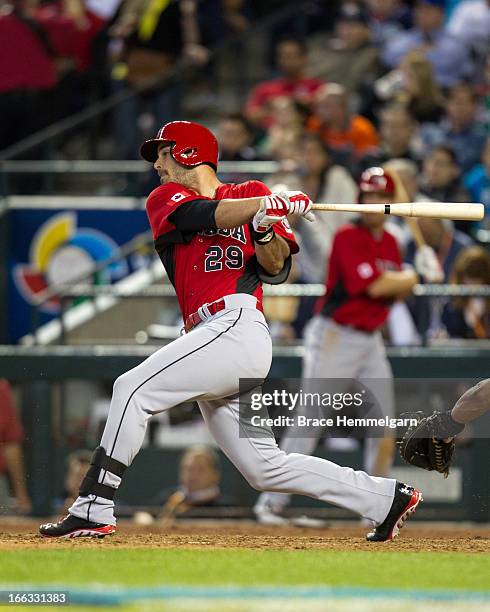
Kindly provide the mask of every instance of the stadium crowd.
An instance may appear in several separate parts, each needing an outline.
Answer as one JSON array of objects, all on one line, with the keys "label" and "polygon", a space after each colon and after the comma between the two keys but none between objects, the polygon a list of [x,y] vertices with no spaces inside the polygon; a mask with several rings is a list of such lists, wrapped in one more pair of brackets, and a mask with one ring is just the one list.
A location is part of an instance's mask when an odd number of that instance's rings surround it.
[{"label": "stadium crowd", "polygon": [[[272,160],[279,162],[280,171],[266,179],[269,185],[303,190],[315,201],[351,202],[356,199],[358,178],[367,167],[384,166],[394,169],[409,199],[451,202],[482,201],[490,212],[490,2],[486,0],[378,0],[325,2],[310,0],[302,4],[302,20],[294,11],[269,24],[261,53],[254,54],[244,42],[238,56],[219,46],[230,38],[253,36],[264,18],[295,3],[276,1],[258,4],[248,0],[0,0],[0,105],[4,119],[0,127],[0,140],[2,149],[61,117],[74,113],[99,98],[129,88],[135,94],[114,107],[111,119],[112,157],[136,158],[139,143],[165,121],[188,116],[204,82],[209,82],[200,120],[217,130],[221,160],[235,161]],[[426,220],[419,223],[425,242],[434,250],[447,282],[486,284],[490,283],[490,257],[487,250],[476,246],[486,227],[475,223]],[[463,297],[439,309],[437,317],[411,311],[419,332],[468,338],[489,338],[490,316],[485,299]],[[293,277],[298,282],[323,282],[331,241],[347,215],[323,215],[313,230],[300,219],[295,225],[303,247]],[[221,91],[209,91],[229,65],[236,74],[238,60],[245,76],[270,74],[250,87],[238,102]],[[291,308],[285,337],[297,337],[311,309],[307,300]],[[387,227],[397,235],[405,261],[413,263],[416,249],[412,236],[403,224],[390,223]],[[191,82],[179,77],[193,69]]]}]

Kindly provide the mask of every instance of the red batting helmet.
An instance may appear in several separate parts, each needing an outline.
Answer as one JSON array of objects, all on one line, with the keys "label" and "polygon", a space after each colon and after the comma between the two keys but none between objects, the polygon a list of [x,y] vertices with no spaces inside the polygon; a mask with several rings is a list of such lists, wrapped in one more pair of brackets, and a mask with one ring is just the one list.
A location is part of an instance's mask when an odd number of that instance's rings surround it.
[{"label": "red batting helmet", "polygon": [[359,183],[359,201],[361,201],[362,195],[365,193],[377,193],[389,196],[393,196],[395,193],[395,184],[391,175],[381,167],[373,167],[365,170],[362,174]]},{"label": "red batting helmet", "polygon": [[205,127],[199,124],[187,121],[173,121],[162,126],[155,138],[145,141],[140,149],[140,155],[147,161],[154,163],[158,157],[158,147],[163,144],[171,145],[171,155],[175,161],[187,167],[192,168],[202,164],[210,164],[216,171],[218,160],[218,144],[214,135]]}]

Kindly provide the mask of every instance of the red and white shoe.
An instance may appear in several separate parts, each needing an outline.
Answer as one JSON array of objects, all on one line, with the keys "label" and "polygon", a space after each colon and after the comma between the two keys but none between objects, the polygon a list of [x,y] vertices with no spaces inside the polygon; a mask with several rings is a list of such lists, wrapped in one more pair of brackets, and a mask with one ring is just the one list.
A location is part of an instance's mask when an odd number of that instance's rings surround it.
[{"label": "red and white shoe", "polygon": [[390,510],[385,520],[371,532],[367,534],[366,539],[373,542],[386,541],[392,540],[398,536],[400,530],[406,521],[415,511],[419,504],[423,500],[421,492],[411,486],[398,482],[396,483],[394,499]]},{"label": "red and white shoe", "polygon": [[47,523],[39,526],[39,530],[40,534],[45,537],[69,538],[84,537],[91,537],[102,538],[108,535],[112,535],[117,528],[113,525],[109,525],[87,521],[78,517],[68,514],[56,523]]}]

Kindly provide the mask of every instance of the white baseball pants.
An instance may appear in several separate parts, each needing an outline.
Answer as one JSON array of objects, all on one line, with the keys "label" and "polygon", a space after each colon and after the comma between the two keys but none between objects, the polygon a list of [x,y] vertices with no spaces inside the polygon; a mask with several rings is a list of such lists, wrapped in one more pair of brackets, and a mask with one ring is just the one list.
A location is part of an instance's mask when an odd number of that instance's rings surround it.
[{"label": "white baseball pants", "polygon": [[[348,384],[352,380],[360,380],[369,388],[369,379],[374,379],[373,390],[382,408],[382,416],[394,416],[394,395],[392,370],[387,358],[383,341],[379,332],[372,334],[366,333],[340,325],[331,319],[321,315],[317,315],[310,320],[305,329],[305,353],[303,363],[303,389],[308,388],[308,379],[335,379],[339,382],[344,378]],[[280,447],[287,453],[298,453],[309,455],[313,453],[325,431],[324,427],[308,428],[308,436],[302,436],[299,428],[292,426],[286,430],[280,441]],[[383,437],[369,437],[364,440],[364,468],[369,473],[373,473]],[[290,503],[290,495],[277,493],[263,493],[258,499],[255,506],[258,512],[264,506],[270,506],[274,511],[279,512]],[[311,416],[309,408],[298,407],[297,414]]]},{"label": "white baseball pants", "polygon": [[[153,415],[186,401],[197,400],[206,423],[220,448],[255,489],[301,494],[349,509],[377,523],[384,521],[393,501],[395,480],[375,477],[322,459],[293,453],[287,454],[279,449],[272,434],[268,437],[240,437],[239,401],[237,396],[240,378],[266,378],[272,359],[272,345],[265,318],[255,307],[256,299],[244,293],[225,297],[226,309],[210,317],[190,332],[154,353],[140,365],[120,376],[115,382],[109,415],[101,441],[107,455],[129,466],[142,445],[148,421]],[[94,495],[77,499],[69,510],[71,514],[92,521],[115,525],[114,502]],[[117,489],[122,479],[102,469],[98,481]]]}]

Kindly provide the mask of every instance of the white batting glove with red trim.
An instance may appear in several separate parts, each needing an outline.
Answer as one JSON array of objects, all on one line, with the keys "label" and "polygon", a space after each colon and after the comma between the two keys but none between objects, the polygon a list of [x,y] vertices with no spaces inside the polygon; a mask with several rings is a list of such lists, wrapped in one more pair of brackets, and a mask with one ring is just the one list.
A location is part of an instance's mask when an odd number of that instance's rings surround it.
[{"label": "white batting glove with red trim", "polygon": [[288,201],[279,194],[272,194],[263,198],[262,198],[258,212],[255,215],[252,221],[253,229],[258,233],[267,233],[272,227],[276,223],[284,218],[289,214]]},{"label": "white batting glove with red trim", "polygon": [[287,200],[288,204],[288,214],[296,214],[302,216],[310,222],[314,222],[315,220],[314,214],[310,212],[312,207],[312,201],[307,195],[300,191],[284,191],[273,194]]}]

